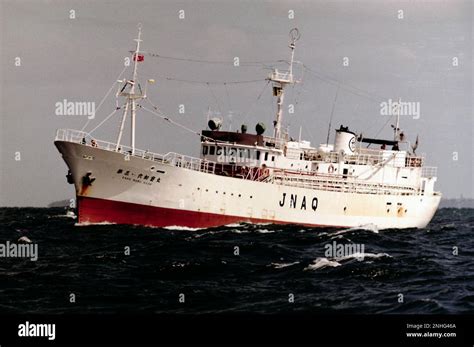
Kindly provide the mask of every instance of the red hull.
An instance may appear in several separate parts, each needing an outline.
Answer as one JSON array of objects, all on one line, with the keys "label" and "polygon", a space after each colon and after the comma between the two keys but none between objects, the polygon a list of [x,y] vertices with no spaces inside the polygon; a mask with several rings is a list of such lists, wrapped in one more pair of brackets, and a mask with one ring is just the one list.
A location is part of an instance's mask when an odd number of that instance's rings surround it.
[{"label": "red hull", "polygon": [[[203,228],[219,226],[240,222],[263,223],[290,224],[289,223],[272,220],[234,216],[216,214],[158,207],[95,198],[83,197],[78,197],[78,220],[79,224],[90,224],[105,223],[128,224],[161,227],[170,226],[181,226],[193,228]],[[322,226],[320,225],[310,225],[313,226]]]},{"label": "red hull", "polygon": [[81,224],[94,223],[105,223],[128,224],[160,227],[169,226],[182,226],[194,228],[204,228],[242,222],[263,223],[273,222],[274,221],[252,218],[245,218],[241,217],[183,210],[157,207],[95,198],[83,197],[78,197],[78,222]]}]

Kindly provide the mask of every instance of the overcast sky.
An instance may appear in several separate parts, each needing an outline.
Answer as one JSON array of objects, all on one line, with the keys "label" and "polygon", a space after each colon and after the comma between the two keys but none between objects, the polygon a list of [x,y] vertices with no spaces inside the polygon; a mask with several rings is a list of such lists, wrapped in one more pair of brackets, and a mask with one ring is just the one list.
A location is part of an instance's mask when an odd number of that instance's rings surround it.
[{"label": "overcast sky", "polygon": [[[176,58],[229,62],[216,64],[167,59],[147,56],[140,66],[141,79],[155,78],[156,83],[149,91],[149,99],[177,121],[195,130],[205,129],[208,106],[220,113],[229,128],[231,118],[234,131],[244,120],[251,131],[259,120],[265,122],[270,135],[275,111],[275,102],[268,87],[258,99],[266,84],[265,79],[271,66],[285,67],[275,61],[289,59],[288,31],[297,26],[302,34],[296,48],[296,58],[310,69],[304,71],[301,84],[288,90],[286,102],[295,105],[295,114],[283,118],[294,138],[303,126],[302,136],[314,145],[325,142],[332,106],[339,83],[340,87],[334,110],[333,128],[343,124],[368,137],[375,136],[389,118],[380,114],[380,103],[391,98],[420,103],[420,119],[402,116],[401,127],[412,142],[419,133],[420,143],[417,153],[426,153],[429,166],[439,166],[437,188],[447,197],[473,197],[473,110],[472,1],[207,1],[0,1],[1,44],[0,157],[0,206],[45,206],[50,202],[74,197],[74,189],[65,180],[67,169],[53,143],[56,128],[83,128],[86,116],[57,116],[55,104],[63,100],[99,103],[124,67],[124,58],[134,45],[138,22],[143,26],[143,49],[148,52]],[[137,147],[165,153],[172,151],[198,156],[199,137],[165,123],[152,115],[142,112],[137,117]],[[93,134],[99,138],[114,141],[119,121],[116,115]],[[108,98],[86,130],[91,130],[115,108],[115,97]],[[229,82],[259,80],[245,84],[206,84],[205,82]],[[389,125],[377,136],[391,138],[392,134]],[[178,82],[167,78],[204,82],[200,83]],[[185,114],[177,113],[180,104],[185,105]],[[241,66],[233,66],[234,57],[240,58]],[[343,66],[344,57],[349,58],[349,66]],[[179,18],[180,10],[184,10],[184,19]],[[458,66],[453,66],[453,58],[457,58]],[[266,64],[245,64],[259,61]]]}]

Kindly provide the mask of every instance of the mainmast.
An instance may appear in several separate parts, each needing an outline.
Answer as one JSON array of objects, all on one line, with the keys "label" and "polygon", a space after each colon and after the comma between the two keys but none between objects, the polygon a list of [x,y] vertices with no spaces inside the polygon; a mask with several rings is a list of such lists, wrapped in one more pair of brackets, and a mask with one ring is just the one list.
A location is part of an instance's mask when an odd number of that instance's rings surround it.
[{"label": "mainmast", "polygon": [[[136,105],[136,99],[142,99],[147,96],[142,94],[141,87],[137,94],[136,89],[138,83],[137,74],[138,63],[144,60],[143,54],[140,54],[141,30],[141,26],[139,23],[138,28],[138,37],[133,41],[136,41],[136,48],[132,55],[134,64],[132,79],[130,80],[117,81],[124,84],[121,90],[117,94],[117,96],[122,96],[126,97],[126,102],[125,104],[122,118],[116,146],[116,151],[118,151],[120,147],[120,143],[122,136],[128,111],[131,110],[131,138],[130,140],[131,154],[134,155],[135,151]],[[130,86],[130,91],[126,93],[125,89]]]},{"label": "mainmast", "polygon": [[289,47],[291,50],[291,55],[289,71],[278,71],[276,68],[267,79],[273,82],[273,95],[277,97],[277,111],[276,118],[274,122],[274,137],[278,139],[282,137],[281,131],[281,127],[283,112],[284,92],[284,88],[288,85],[296,83],[293,76],[293,69],[294,57],[295,45],[296,41],[300,38],[300,34],[297,28],[295,28],[290,31],[290,37],[291,41]]}]

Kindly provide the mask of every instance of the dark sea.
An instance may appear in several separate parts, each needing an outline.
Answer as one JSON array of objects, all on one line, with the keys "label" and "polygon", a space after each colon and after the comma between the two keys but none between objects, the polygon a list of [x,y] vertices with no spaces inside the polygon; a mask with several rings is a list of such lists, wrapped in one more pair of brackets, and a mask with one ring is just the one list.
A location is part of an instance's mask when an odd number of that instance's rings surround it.
[{"label": "dark sea", "polygon": [[[245,224],[200,230],[168,229],[113,225],[75,226],[75,219],[67,217],[63,208],[1,208],[0,213],[0,243],[13,242],[25,236],[38,246],[38,261],[22,258],[0,258],[0,312],[52,314],[69,313],[295,313],[340,313],[437,314],[474,313],[474,209],[440,209],[426,230],[397,230],[355,229],[328,229],[306,228],[300,226],[256,225]],[[356,244],[364,246],[363,261],[360,256],[326,257],[327,244]]]}]

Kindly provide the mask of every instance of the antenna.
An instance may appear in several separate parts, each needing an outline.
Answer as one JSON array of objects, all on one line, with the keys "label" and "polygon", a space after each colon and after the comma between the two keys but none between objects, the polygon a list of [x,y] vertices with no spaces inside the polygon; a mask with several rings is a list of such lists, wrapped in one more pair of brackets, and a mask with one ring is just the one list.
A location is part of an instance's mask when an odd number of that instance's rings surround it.
[{"label": "antenna", "polygon": [[291,42],[289,46],[291,50],[291,54],[290,69],[290,76],[293,77],[293,73],[292,75],[293,69],[294,58],[295,42],[299,40],[301,36],[298,29],[297,28],[293,28],[289,33],[290,38]]},{"label": "antenna", "polygon": [[398,141],[399,135],[399,128],[400,116],[401,102],[401,98],[400,96],[397,105],[396,103],[397,107],[396,122],[395,126],[391,125],[394,129],[394,141]]},{"label": "antenna", "polygon": [[229,111],[227,116],[229,120],[229,131],[231,131],[232,127],[233,111]]},{"label": "antenna", "polygon": [[332,108],[330,119],[328,126],[327,139],[326,143],[328,146],[329,142],[330,132],[332,124],[333,116],[336,103],[340,86],[338,83],[338,86]]}]

